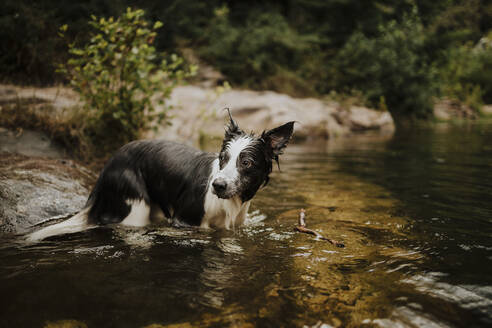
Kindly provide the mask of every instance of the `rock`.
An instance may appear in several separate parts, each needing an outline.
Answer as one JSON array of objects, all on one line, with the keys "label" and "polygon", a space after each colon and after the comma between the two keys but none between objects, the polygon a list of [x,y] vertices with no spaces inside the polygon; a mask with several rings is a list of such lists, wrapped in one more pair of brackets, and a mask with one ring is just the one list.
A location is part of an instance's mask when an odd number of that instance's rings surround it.
[{"label": "rock", "polygon": [[80,210],[86,202],[90,187],[94,182],[96,177],[92,172],[69,160],[29,157],[16,154],[0,153],[0,232],[7,233],[24,233],[31,230],[33,225],[53,217],[69,215]]},{"label": "rock", "polygon": [[182,54],[187,62],[197,67],[197,72],[193,79],[193,84],[195,84],[205,88],[212,88],[216,87],[222,84],[226,80],[222,73],[196,56],[194,49],[190,48],[182,48],[181,50]]},{"label": "rock", "polygon": [[[148,133],[147,137],[165,138],[197,144],[202,136],[215,137],[222,137],[226,114],[224,108],[229,107],[243,129],[257,132],[280,125],[288,121],[296,121],[295,138],[329,138],[367,130],[394,130],[393,121],[389,113],[355,106],[344,109],[339,103],[312,98],[294,98],[284,94],[268,91],[229,90],[221,93],[214,87],[224,80],[223,76],[211,67],[200,63],[200,69],[194,85],[176,87],[167,103],[175,108],[170,113],[172,126],[163,126],[156,135]],[[0,106],[21,100],[32,106],[49,104],[53,109],[53,116],[63,112],[64,108],[72,108],[80,103],[78,96],[71,89],[62,87],[40,88],[26,88],[0,84]]]},{"label": "rock", "polygon": [[225,81],[225,77],[218,71],[216,70],[211,66],[202,64],[199,68],[196,79],[197,79],[200,86],[208,88],[212,88],[218,86],[221,82]]},{"label": "rock", "polygon": [[481,112],[486,115],[492,115],[492,105],[483,105],[481,109]]},{"label": "rock", "polygon": [[20,154],[28,156],[39,156],[55,158],[60,158],[64,157],[64,152],[62,148],[51,141],[47,135],[41,132],[27,130],[23,130],[18,133],[4,128],[0,128],[0,152],[7,152]]},{"label": "rock", "polygon": [[296,138],[312,138],[316,137],[329,138],[365,130],[384,129],[394,129],[393,121],[389,113],[377,111],[366,108],[353,106],[348,109],[342,109],[338,103],[311,98],[300,99],[270,91],[229,90],[221,94],[214,93],[212,89],[208,89],[196,86],[175,87],[169,103],[174,106],[172,127],[162,128],[156,136],[173,139],[183,139],[193,143],[203,135],[218,137],[223,136],[226,113],[223,109],[227,107],[229,108],[243,130],[259,132],[282,124],[289,121],[298,121],[295,131]]},{"label": "rock", "polygon": [[439,120],[446,121],[450,120],[452,117],[452,115],[449,109],[449,105],[445,102],[444,101],[440,101],[435,104],[434,109],[434,117]]},{"label": "rock", "polygon": [[434,106],[434,115],[436,119],[444,121],[448,121],[454,119],[475,119],[478,117],[478,113],[473,109],[469,106],[457,101],[445,98],[437,101]]},{"label": "rock", "polygon": [[392,118],[389,112],[381,112],[369,109],[364,107],[353,106],[346,110],[341,110],[334,114],[340,124],[349,127],[350,131],[354,132],[358,131],[375,130],[379,129],[392,128],[393,124]]},{"label": "rock", "polygon": [[33,105],[44,105],[48,104],[52,106],[57,114],[62,113],[65,109],[81,104],[78,94],[70,88],[61,86],[45,87],[41,88],[37,87],[26,87],[3,84],[0,84],[0,111],[1,109],[1,105],[8,104],[17,104],[17,103]]}]

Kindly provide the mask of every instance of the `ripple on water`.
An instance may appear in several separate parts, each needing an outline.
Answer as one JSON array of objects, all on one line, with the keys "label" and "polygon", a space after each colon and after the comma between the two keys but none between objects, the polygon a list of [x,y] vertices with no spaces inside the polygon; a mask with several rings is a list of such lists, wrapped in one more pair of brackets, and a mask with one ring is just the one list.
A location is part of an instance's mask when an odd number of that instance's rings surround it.
[{"label": "ripple on water", "polygon": [[245,225],[249,227],[260,226],[264,224],[264,220],[268,217],[264,214],[259,212],[261,211],[258,210],[254,210],[248,214],[245,221]]},{"label": "ripple on water", "polygon": [[73,250],[69,252],[76,255],[85,255],[89,254],[100,257],[105,256],[109,253],[110,250],[114,249],[114,246],[110,245],[103,245],[105,246],[89,247],[82,247],[76,248]]},{"label": "ripple on water", "polygon": [[471,309],[480,312],[483,316],[492,313],[492,286],[462,285],[455,285],[439,280],[446,277],[448,275],[438,272],[431,272],[424,274],[417,274],[402,280],[402,283],[412,284],[419,291],[425,294],[445,300],[454,303],[460,307],[466,309]]},{"label": "ripple on water", "polygon": [[294,233],[292,232],[285,232],[281,233],[273,232],[269,234],[266,237],[272,240],[279,241],[290,239]]},{"label": "ripple on water", "polygon": [[402,328],[413,327],[444,328],[453,327],[448,324],[423,311],[420,305],[414,306],[410,304],[407,306],[400,306],[395,308],[390,314],[389,318],[373,319],[366,319],[361,322],[365,324],[374,324],[383,328]]},{"label": "ripple on water", "polygon": [[237,254],[241,254],[245,251],[244,250],[241,246],[238,239],[236,238],[222,238],[216,243],[220,250],[221,250],[225,253]]}]

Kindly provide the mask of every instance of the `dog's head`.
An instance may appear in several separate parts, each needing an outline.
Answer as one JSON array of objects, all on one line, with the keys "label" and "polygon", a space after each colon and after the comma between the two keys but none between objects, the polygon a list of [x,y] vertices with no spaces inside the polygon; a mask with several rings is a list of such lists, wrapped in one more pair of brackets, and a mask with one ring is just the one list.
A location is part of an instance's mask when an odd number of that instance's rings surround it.
[{"label": "dog's head", "polygon": [[227,199],[234,197],[239,196],[243,202],[250,200],[261,186],[267,184],[269,180],[269,175],[272,170],[272,164],[273,160],[278,161],[278,156],[282,154],[283,150],[287,145],[293,133],[294,122],[289,122],[276,128],[263,132],[259,137],[252,134],[248,134],[241,130],[229,113],[230,122],[226,128],[225,136],[221,150],[218,156],[218,162],[219,168],[212,178],[212,192],[220,198]]}]

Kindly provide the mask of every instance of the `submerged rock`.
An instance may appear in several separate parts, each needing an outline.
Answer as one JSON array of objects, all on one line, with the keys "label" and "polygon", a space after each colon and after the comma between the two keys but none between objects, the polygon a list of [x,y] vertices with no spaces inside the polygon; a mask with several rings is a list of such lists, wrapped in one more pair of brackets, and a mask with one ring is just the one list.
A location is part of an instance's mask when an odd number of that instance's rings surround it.
[{"label": "submerged rock", "polygon": [[89,192],[89,188],[95,180],[95,175],[87,169],[69,160],[29,157],[21,155],[8,153],[0,153],[0,232],[9,233],[23,233],[32,230],[32,226],[53,217],[73,214],[81,209],[85,203]]}]

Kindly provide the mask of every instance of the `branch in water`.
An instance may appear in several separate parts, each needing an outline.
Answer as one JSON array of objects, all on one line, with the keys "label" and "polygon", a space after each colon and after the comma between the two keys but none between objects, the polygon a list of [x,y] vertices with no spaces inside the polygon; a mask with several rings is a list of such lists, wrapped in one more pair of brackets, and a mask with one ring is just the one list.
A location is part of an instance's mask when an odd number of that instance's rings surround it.
[{"label": "branch in water", "polygon": [[341,242],[339,242],[335,240],[327,238],[323,236],[319,233],[306,227],[306,222],[305,217],[306,219],[305,210],[301,208],[299,215],[299,219],[298,226],[295,227],[295,230],[299,232],[310,234],[316,236],[316,238],[327,241],[336,246],[342,248],[346,246]]}]

